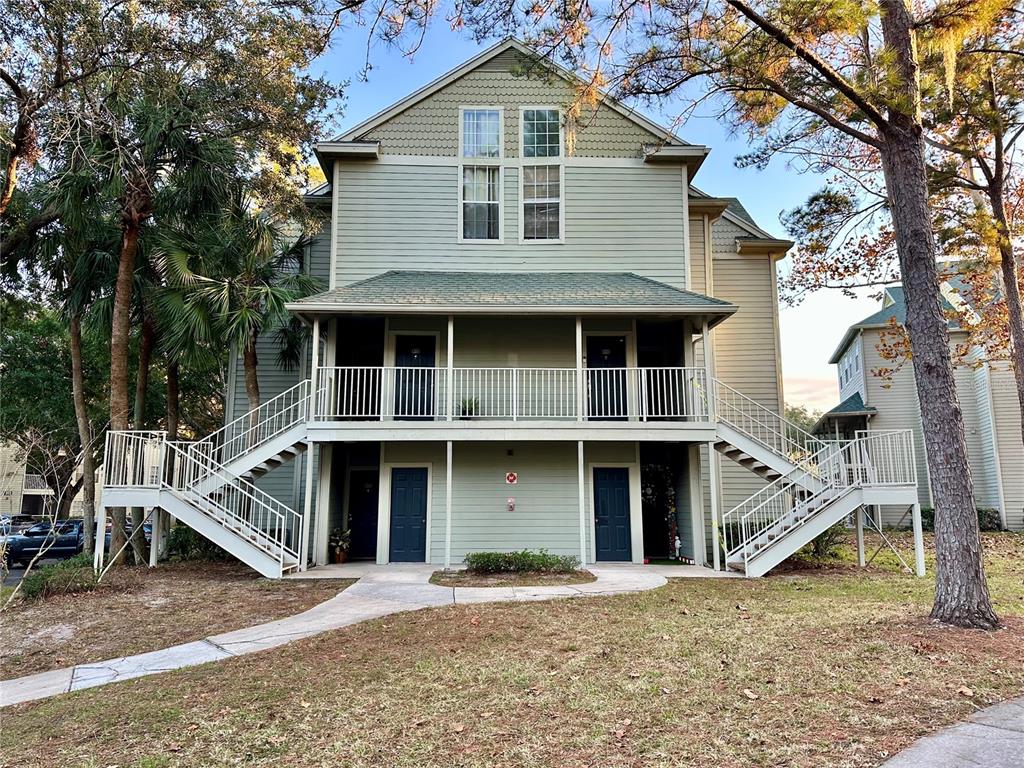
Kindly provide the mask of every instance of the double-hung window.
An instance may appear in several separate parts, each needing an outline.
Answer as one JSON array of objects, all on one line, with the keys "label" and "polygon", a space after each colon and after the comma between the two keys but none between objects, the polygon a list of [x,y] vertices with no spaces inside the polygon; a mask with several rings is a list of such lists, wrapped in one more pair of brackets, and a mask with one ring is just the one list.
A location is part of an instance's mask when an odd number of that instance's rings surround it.
[{"label": "double-hung window", "polygon": [[560,109],[553,107],[525,107],[520,111],[521,137],[521,197],[522,203],[521,234],[523,241],[561,241],[563,237],[563,136]]},{"label": "double-hung window", "polygon": [[503,154],[502,109],[494,107],[463,107],[460,111],[461,115],[460,136],[460,239],[464,241],[497,241],[501,239],[501,198],[502,184],[501,161]]}]

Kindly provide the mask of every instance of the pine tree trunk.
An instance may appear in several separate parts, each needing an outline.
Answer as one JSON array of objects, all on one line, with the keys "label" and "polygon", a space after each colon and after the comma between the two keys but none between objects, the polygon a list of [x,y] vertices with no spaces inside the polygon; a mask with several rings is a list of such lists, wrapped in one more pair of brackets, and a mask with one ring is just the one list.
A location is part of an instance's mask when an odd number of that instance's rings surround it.
[{"label": "pine tree trunk", "polygon": [[[140,337],[139,353],[133,416],[134,429],[141,430],[146,426],[145,407],[152,356],[156,341],[156,329],[151,316],[147,312],[144,316]],[[139,532],[132,536],[131,547],[136,565],[148,562],[144,532]],[[145,524],[145,510],[140,507],[131,507],[132,532],[137,531]]]},{"label": "pine tree trunk", "polygon": [[[1002,284],[1008,316],[1010,342],[1009,351],[1021,413],[1024,414],[1024,311],[1021,306],[1019,267],[1010,234],[1003,197],[1002,184],[989,186],[989,197],[998,230]],[[1022,420],[1022,445],[1024,445],[1024,420]]]},{"label": "pine tree trunk", "polygon": [[[130,315],[132,300],[134,271],[141,225],[140,217],[126,212],[123,221],[118,270],[115,286],[111,333],[110,394],[110,430],[127,430],[129,426],[129,377],[128,373],[130,330]],[[114,557],[125,543],[125,509],[121,507],[111,509],[111,541],[110,546],[111,564],[122,564],[124,554]]]},{"label": "pine tree trunk", "polygon": [[891,109],[881,135],[881,156],[907,307],[906,323],[920,408],[935,510],[936,590],[931,618],[957,626],[990,629],[1000,625],[991,605],[986,580],[963,421],[953,374],[947,321],[941,307],[936,252],[929,207],[924,137],[920,120],[920,78],[912,16],[904,0],[880,0],[882,35],[894,58],[895,73],[904,89],[904,103],[900,110]]},{"label": "pine tree trunk", "polygon": [[85,394],[81,328],[80,317],[76,314],[70,320],[70,339],[72,370],[73,399],[80,442],[82,447],[82,475],[83,551],[88,554],[93,554],[95,539],[95,458],[91,425],[88,416]]}]

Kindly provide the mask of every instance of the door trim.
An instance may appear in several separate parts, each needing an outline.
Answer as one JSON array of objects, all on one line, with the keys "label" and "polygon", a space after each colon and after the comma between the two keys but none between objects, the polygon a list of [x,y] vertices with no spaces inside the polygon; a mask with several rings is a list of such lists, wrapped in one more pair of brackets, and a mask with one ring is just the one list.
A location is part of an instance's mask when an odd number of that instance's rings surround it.
[{"label": "door trim", "polygon": [[425,553],[425,563],[431,563],[432,498],[433,494],[433,463],[428,461],[414,461],[412,462],[381,462],[379,478],[377,554],[376,560],[377,564],[389,564],[390,558],[391,488],[391,469],[396,468],[426,468],[427,474]]},{"label": "door trim", "polygon": [[625,468],[629,470],[630,535],[631,563],[643,564],[643,524],[640,467],[638,462],[616,462],[596,461],[587,463],[587,471],[586,482],[591,486],[587,496],[589,503],[589,548],[588,562],[597,565],[596,550],[596,489],[594,481],[594,468]]},{"label": "door trim", "polygon": [[396,336],[431,336],[435,338],[434,353],[435,360],[434,368],[446,367],[446,361],[442,362],[442,356],[446,354],[446,349],[441,349],[441,331],[435,330],[408,330],[387,328],[386,333],[384,356],[384,367],[395,367],[396,361]]}]

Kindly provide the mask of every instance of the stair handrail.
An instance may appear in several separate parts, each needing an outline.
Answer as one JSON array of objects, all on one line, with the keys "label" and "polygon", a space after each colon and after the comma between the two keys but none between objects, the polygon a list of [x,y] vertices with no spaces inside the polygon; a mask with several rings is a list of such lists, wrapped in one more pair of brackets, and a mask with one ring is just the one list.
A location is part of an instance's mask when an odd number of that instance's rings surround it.
[{"label": "stair handrail", "polygon": [[[859,433],[852,441],[822,441],[824,446],[804,463],[810,466],[799,467],[770,483],[722,515],[722,531],[726,561],[742,553],[745,570],[751,559],[770,543],[766,541],[759,547],[751,546],[764,536],[786,516],[795,514],[800,508],[808,508],[824,496],[839,497],[854,487],[916,485],[916,465],[914,460],[913,437],[910,429]],[[874,446],[880,446],[885,461],[881,467],[870,456]],[[733,527],[738,529],[739,541],[731,545]],[[820,485],[812,490],[806,488],[812,478]]]},{"label": "stair handrail", "polygon": [[[827,442],[811,434],[793,422],[717,378],[713,378],[712,383],[716,417],[751,439],[780,454],[799,466],[807,466],[810,458],[828,446]],[[777,444],[767,439],[765,433],[772,435],[777,439]],[[742,405],[736,405],[733,401],[737,401]]]},{"label": "stair handrail", "polygon": [[297,424],[308,421],[310,413],[310,379],[305,378],[293,386],[201,439],[213,443],[219,452],[220,465],[224,465],[283,433]]},{"label": "stair handrail", "polygon": [[[207,452],[198,452],[203,443],[184,444],[168,441],[165,445],[165,460],[174,462],[174,471],[164,473],[163,487],[196,507],[210,507],[222,514],[213,515],[220,523],[231,522],[265,542],[261,544],[248,537],[243,537],[266,554],[276,559],[283,567],[285,558],[289,555],[297,560],[299,547],[288,542],[298,536],[301,529],[301,517],[297,512],[255,486],[235,476]],[[198,486],[211,476],[221,481],[216,493],[222,499],[231,499],[227,504],[215,499],[212,494],[199,492]],[[238,507],[245,505],[247,514],[231,506],[232,502]],[[268,521],[277,525],[265,526]],[[265,525],[256,524],[257,518]]]},{"label": "stair handrail", "polygon": [[[835,490],[839,474],[834,467],[836,458],[842,449],[834,444],[826,444],[807,460],[808,467],[799,466],[768,484],[722,515],[722,532],[727,559],[742,550],[746,551],[748,543],[762,534],[773,522],[754,532],[749,531],[751,519],[765,509],[777,504],[779,499],[794,488],[806,488],[812,480],[821,485],[818,489],[808,493],[803,502],[818,497],[826,491]],[[730,523],[739,528],[740,537],[735,546],[730,547]]]}]

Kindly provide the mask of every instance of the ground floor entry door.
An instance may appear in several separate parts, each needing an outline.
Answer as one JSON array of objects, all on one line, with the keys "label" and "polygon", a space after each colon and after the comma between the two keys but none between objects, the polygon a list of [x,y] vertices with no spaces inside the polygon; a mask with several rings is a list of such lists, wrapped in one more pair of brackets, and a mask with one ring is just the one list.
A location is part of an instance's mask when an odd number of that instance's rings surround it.
[{"label": "ground floor entry door", "polygon": [[428,491],[428,471],[426,467],[395,467],[391,469],[389,562],[424,562],[426,553],[427,497]]},{"label": "ground floor entry door", "polygon": [[600,561],[631,561],[629,470],[623,467],[598,467],[593,470],[594,474],[595,531],[596,559]]},{"label": "ground floor entry door", "polygon": [[375,559],[377,549],[378,495],[379,474],[377,467],[367,469],[351,469],[349,476],[349,527],[351,534],[350,559]]}]

